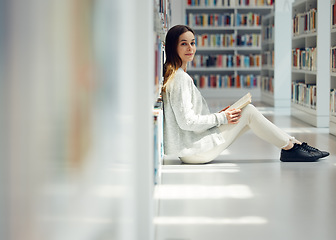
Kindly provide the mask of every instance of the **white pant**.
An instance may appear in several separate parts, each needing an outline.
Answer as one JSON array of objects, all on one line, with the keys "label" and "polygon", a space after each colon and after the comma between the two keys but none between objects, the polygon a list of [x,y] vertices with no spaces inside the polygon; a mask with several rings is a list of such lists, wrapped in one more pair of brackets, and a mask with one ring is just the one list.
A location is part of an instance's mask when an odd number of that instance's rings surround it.
[{"label": "white pant", "polygon": [[215,147],[209,151],[195,154],[196,155],[180,157],[181,161],[185,163],[196,164],[206,163],[211,161],[219,155],[228,147],[233,143],[233,141],[248,130],[251,129],[257,136],[266,141],[280,148],[282,148],[288,145],[290,140],[295,139],[289,135],[272,123],[261,114],[253,105],[250,104],[242,110],[240,121],[236,124],[226,124],[219,127],[221,133],[225,140],[225,143],[222,144]]}]

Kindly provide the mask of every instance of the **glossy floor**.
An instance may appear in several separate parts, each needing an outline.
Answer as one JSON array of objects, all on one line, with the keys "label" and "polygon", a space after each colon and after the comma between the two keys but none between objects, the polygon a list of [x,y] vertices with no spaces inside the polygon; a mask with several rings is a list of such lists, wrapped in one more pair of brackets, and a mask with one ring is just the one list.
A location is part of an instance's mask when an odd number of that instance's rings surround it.
[{"label": "glossy floor", "polygon": [[[200,165],[191,165],[183,164],[176,158],[167,158],[162,169],[162,184],[156,188],[155,197],[158,202],[158,215],[155,219],[156,240],[203,240],[207,239],[250,240],[332,240],[336,239],[336,137],[328,134],[328,129],[319,129],[287,116],[277,116],[273,114],[273,109],[259,105],[260,111],[277,125],[298,139],[318,148],[330,151],[331,155],[325,159],[315,163],[283,163],[279,161],[280,150],[261,140],[250,131],[240,138],[212,163]],[[216,108],[216,104],[212,103],[212,108]]]}]

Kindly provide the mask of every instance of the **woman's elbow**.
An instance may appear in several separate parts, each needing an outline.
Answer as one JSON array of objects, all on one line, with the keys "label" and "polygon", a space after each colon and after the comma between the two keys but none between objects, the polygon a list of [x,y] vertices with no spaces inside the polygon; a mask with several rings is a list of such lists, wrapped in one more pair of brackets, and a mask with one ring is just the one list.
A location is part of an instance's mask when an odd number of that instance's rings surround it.
[{"label": "woman's elbow", "polygon": [[197,129],[197,127],[194,121],[186,119],[185,121],[180,121],[179,125],[182,130],[189,131],[195,131],[193,130]]}]

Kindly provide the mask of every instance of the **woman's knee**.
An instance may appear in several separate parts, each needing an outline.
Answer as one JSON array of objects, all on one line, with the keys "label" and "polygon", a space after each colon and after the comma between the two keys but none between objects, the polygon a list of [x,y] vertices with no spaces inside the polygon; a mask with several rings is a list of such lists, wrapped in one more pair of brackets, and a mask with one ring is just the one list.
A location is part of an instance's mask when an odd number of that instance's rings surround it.
[{"label": "woman's knee", "polygon": [[258,111],[254,105],[250,104],[249,104],[243,108],[242,112],[244,112],[249,113]]},{"label": "woman's knee", "polygon": [[243,108],[242,111],[242,116],[246,115],[249,118],[247,119],[251,119],[251,117],[255,116],[260,113],[254,105],[250,104],[249,104]]}]

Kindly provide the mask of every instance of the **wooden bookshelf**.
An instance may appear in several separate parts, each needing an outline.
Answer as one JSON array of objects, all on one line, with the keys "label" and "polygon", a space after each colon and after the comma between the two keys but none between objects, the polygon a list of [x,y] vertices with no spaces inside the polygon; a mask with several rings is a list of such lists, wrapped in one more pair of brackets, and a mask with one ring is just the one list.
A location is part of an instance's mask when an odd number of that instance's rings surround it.
[{"label": "wooden bookshelf", "polygon": [[[316,127],[329,127],[329,103],[330,81],[325,81],[330,78],[330,45],[329,41],[330,37],[330,2],[321,0],[301,0],[295,1],[292,5],[292,20],[293,24],[292,31],[292,50],[301,49],[302,51],[299,59],[301,63],[298,68],[292,68],[291,77],[292,83],[297,82],[301,82],[307,86],[307,90],[312,85],[316,85],[316,95],[311,97],[312,90],[305,93],[301,92],[297,93],[292,92],[292,111],[291,112],[293,116]],[[309,51],[314,48],[317,50],[316,56],[310,58],[306,57]],[[307,100],[308,97],[316,100],[316,106]],[[292,59],[291,63],[293,67],[295,56],[292,51]],[[293,96],[301,96],[299,101],[293,98]],[[305,23],[305,18],[310,19],[309,24]],[[312,63],[315,67],[309,67]],[[321,12],[324,14],[317,14]]]}]

